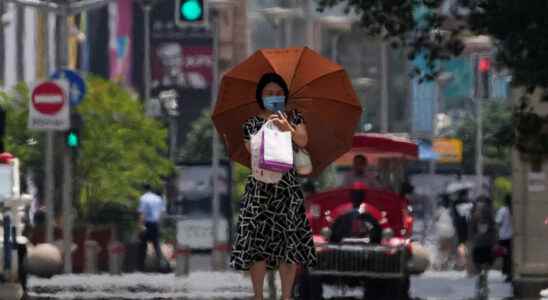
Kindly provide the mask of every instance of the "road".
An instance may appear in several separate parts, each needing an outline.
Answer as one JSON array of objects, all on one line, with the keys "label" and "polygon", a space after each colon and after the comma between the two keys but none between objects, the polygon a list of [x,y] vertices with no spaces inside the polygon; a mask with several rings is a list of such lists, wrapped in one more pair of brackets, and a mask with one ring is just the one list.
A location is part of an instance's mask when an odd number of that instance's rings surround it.
[{"label": "road", "polygon": [[[37,300],[54,299],[173,299],[181,300],[192,299],[222,300],[227,299],[248,299],[252,296],[250,280],[242,274],[228,271],[224,272],[197,271],[192,273],[187,277],[178,278],[170,274],[126,274],[121,276],[101,275],[62,275],[47,279],[31,278],[29,283],[31,299]],[[422,275],[412,278],[411,297],[423,300],[462,300],[474,298],[474,278],[467,278],[463,272],[428,272]],[[511,295],[511,286],[503,282],[503,278],[499,272],[491,272],[490,279],[491,300],[509,299]],[[330,287],[326,287],[324,299],[361,299],[362,295],[361,290],[343,290]],[[265,291],[265,300],[267,297],[268,291]]]}]

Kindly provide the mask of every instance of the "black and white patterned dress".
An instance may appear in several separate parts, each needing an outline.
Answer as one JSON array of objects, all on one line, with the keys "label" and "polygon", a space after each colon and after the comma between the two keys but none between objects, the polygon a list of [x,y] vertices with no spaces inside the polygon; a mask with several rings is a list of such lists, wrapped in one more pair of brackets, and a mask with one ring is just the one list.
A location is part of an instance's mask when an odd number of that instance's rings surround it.
[{"label": "black and white patterned dress", "polygon": [[[295,171],[291,170],[283,176],[277,184],[268,184],[256,180],[253,176],[249,176],[241,203],[239,218],[230,263],[231,267],[237,270],[248,270],[254,262],[265,260],[268,269],[274,270],[282,263],[292,263],[310,267],[315,264],[317,260],[309,223],[305,216],[304,199]],[[259,117],[252,117],[243,124],[245,140],[249,141],[251,136],[258,132],[266,121]],[[291,124],[297,125],[303,122],[302,116],[294,111],[290,119]]]}]

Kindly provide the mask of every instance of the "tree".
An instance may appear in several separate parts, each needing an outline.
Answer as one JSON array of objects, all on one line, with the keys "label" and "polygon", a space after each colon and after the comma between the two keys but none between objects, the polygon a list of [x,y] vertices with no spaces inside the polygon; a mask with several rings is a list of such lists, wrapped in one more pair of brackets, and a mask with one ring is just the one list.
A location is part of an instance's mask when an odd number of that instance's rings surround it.
[{"label": "tree", "polygon": [[[128,211],[134,210],[144,182],[148,182],[157,187],[163,185],[163,179],[171,173],[173,164],[166,158],[167,148],[167,132],[158,121],[145,116],[143,108],[139,100],[125,89],[112,82],[93,77],[87,78],[88,94],[77,110],[82,116],[84,123],[81,146],[74,170],[76,186],[75,200],[82,216],[87,218],[98,217],[92,213],[102,207],[121,205]],[[23,174],[34,174],[36,184],[38,185],[40,199],[42,194],[43,162],[43,150],[44,141],[42,132],[27,129],[29,90],[24,84],[19,84],[12,93],[0,92],[0,103],[7,112],[6,149],[21,160]],[[56,161],[60,162],[63,144],[59,139],[56,143]],[[56,178],[56,183],[61,181],[61,167],[58,163]]]},{"label": "tree", "polygon": [[352,12],[360,17],[361,24],[369,35],[382,37],[394,47],[406,47],[410,59],[414,59],[417,54],[424,54],[432,71],[427,74],[421,74],[427,79],[433,79],[436,74],[436,61],[461,54],[464,49],[463,39],[472,35],[487,35],[495,39],[494,46],[496,50],[498,63],[512,71],[514,83],[532,89],[536,87],[548,87],[548,41],[544,37],[548,29],[545,13],[548,9],[548,2],[543,0],[531,0],[526,3],[518,0],[459,0],[451,1],[429,0],[389,1],[383,0],[319,0],[320,10],[340,4],[346,4],[346,13]]},{"label": "tree", "polygon": [[426,60],[427,71],[414,68],[414,74],[420,76],[421,80],[434,80],[440,72],[438,61],[447,59],[460,55],[465,48],[465,39],[472,36],[485,35],[493,39],[493,48],[496,54],[497,67],[509,70],[512,75],[512,85],[524,87],[526,92],[520,97],[520,104],[514,112],[513,123],[506,130],[507,139],[511,139],[523,158],[531,161],[537,169],[548,156],[548,134],[542,125],[548,122],[548,116],[541,116],[529,106],[531,97],[538,88],[542,89],[542,100],[548,100],[548,40],[544,37],[548,29],[545,13],[548,9],[548,0],[530,0],[525,2],[518,0],[398,0],[319,0],[320,11],[339,4],[346,4],[346,13],[352,12],[359,16],[361,24],[369,36],[381,37],[393,47],[405,48],[408,52],[408,59],[413,60],[419,55]]},{"label": "tree", "polygon": [[[192,123],[191,128],[186,137],[186,142],[180,152],[180,160],[187,163],[210,162],[212,155],[212,142],[213,124],[211,120],[210,109],[205,109],[199,118]],[[226,153],[221,144],[221,159],[227,159]]]},{"label": "tree", "polygon": [[167,131],[160,122],[145,116],[143,107],[140,101],[126,90],[114,83],[96,78],[88,78],[89,93],[85,100],[78,108],[84,120],[84,129],[82,139],[82,147],[76,168],[81,189],[80,198],[85,207],[92,208],[98,203],[109,202],[135,203],[142,190],[142,184],[147,182],[158,188],[162,186],[164,180],[172,171],[172,164],[167,158]]},{"label": "tree", "polygon": [[[512,140],[507,138],[511,134],[512,118],[512,112],[507,104],[496,102],[487,102],[482,104],[483,145],[484,167],[485,172],[494,176],[505,176],[511,173],[511,148]],[[470,114],[461,122],[455,136],[463,141],[463,157],[475,158],[464,160],[463,167],[465,173],[475,173],[476,141],[476,133],[477,123],[474,115]]]}]

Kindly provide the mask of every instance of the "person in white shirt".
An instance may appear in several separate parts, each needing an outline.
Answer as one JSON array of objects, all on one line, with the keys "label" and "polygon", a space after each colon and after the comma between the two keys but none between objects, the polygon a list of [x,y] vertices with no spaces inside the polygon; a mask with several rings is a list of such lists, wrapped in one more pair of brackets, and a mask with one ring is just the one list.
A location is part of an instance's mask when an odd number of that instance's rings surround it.
[{"label": "person in white shirt", "polygon": [[500,208],[497,212],[495,220],[498,226],[499,245],[506,249],[505,255],[503,257],[503,266],[502,271],[506,276],[506,281],[512,281],[512,242],[513,230],[512,226],[511,205],[511,199],[510,195],[506,195],[505,200],[504,206]]},{"label": "person in white shirt", "polygon": [[160,263],[163,261],[163,256],[161,251],[159,239],[160,233],[160,228],[159,223],[163,213],[165,212],[166,208],[165,202],[158,194],[154,193],[150,185],[146,183],[144,187],[146,191],[140,198],[138,210],[139,214],[139,225],[141,226],[142,232],[140,236],[141,240],[139,251],[138,270],[144,271],[145,262],[148,242],[152,242],[154,247],[155,252]]}]

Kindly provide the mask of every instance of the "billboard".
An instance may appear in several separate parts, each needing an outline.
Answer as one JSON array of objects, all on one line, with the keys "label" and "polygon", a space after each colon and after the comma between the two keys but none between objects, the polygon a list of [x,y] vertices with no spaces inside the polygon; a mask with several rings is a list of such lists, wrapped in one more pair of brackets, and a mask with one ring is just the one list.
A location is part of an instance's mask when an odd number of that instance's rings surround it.
[{"label": "billboard", "polygon": [[173,90],[177,91],[177,105],[178,109],[177,124],[177,150],[185,145],[187,135],[193,122],[199,118],[204,110],[209,109],[211,102],[211,87],[213,76],[213,49],[211,34],[205,34],[201,36],[188,35],[173,28],[168,29],[158,25],[152,33],[151,48],[151,99],[147,112],[151,115],[162,116],[163,106],[158,97],[162,91]]},{"label": "billboard", "polygon": [[463,144],[462,140],[453,138],[439,138],[434,140],[433,145],[433,151],[438,154],[437,161],[441,163],[461,163],[463,156]]},{"label": "billboard", "polygon": [[176,85],[180,88],[185,89],[206,90],[210,88],[213,76],[212,72],[213,62],[213,48],[209,45],[193,45],[184,40],[168,37],[159,37],[154,39],[151,57],[152,69],[151,67],[152,87],[155,88],[162,86]]}]

